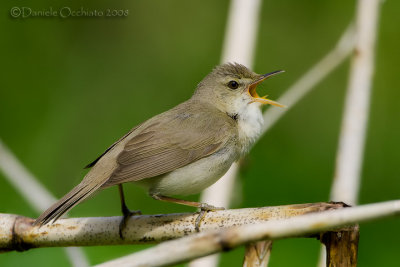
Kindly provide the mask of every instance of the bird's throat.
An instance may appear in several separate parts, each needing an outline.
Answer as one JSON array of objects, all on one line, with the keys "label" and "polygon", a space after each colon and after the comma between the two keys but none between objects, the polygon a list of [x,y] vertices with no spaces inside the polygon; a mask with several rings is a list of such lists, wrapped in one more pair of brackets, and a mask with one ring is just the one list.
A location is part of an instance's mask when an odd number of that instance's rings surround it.
[{"label": "bird's throat", "polygon": [[243,108],[237,118],[239,137],[239,141],[241,148],[241,153],[245,153],[249,150],[251,146],[261,134],[262,126],[264,122],[261,110],[258,104],[250,104]]}]

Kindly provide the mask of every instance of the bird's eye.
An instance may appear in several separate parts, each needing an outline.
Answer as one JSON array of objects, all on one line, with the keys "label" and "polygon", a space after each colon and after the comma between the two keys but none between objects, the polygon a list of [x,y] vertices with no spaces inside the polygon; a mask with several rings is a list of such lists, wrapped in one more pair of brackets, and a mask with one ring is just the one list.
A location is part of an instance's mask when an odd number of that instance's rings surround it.
[{"label": "bird's eye", "polygon": [[230,89],[237,89],[239,87],[239,83],[233,80],[231,81],[229,81],[227,85]]}]

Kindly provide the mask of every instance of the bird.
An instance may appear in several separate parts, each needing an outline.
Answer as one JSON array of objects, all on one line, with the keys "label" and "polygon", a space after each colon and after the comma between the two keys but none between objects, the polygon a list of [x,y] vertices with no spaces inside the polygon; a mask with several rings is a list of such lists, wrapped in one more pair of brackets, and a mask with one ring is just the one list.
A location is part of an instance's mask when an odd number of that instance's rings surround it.
[{"label": "bird", "polygon": [[222,209],[205,203],[184,200],[176,197],[196,194],[213,184],[225,174],[233,163],[245,155],[261,133],[263,122],[261,106],[267,104],[281,107],[285,106],[265,97],[260,97],[255,88],[266,79],[284,71],[280,70],[261,75],[238,63],[226,63],[216,67],[200,82],[191,98],[167,111],[157,115],[136,126],[114,143],[102,154],[86,167],[91,168],[80,183],[38,217],[33,224],[41,226],[55,221],[68,211],[100,190],[118,185],[123,216],[118,234],[123,238],[123,231],[130,216],[142,213],[129,210],[126,204],[122,184],[131,183],[145,188],[150,196],[155,199],[199,208],[203,212],[196,222],[196,230],[204,212]]}]

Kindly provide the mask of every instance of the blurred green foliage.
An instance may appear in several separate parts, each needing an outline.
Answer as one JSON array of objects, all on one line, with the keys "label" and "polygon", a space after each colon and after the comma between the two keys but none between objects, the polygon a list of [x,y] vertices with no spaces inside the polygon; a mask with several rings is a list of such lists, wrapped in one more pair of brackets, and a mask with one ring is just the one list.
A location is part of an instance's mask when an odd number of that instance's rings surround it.
[{"label": "blurred green foliage", "polygon": [[[78,3],[62,0],[57,3],[38,1],[1,2],[0,28],[2,33],[0,44],[2,60],[0,86],[0,137],[49,190],[59,197],[68,192],[85,174],[83,167],[133,126],[189,98],[198,82],[219,62],[229,1],[186,1],[180,0],[162,1],[90,1]],[[241,174],[242,190],[236,201],[236,207],[248,207],[324,201],[328,199],[333,172],[349,65],[347,61],[289,112],[254,148],[246,159]],[[354,14],[355,1],[282,0],[278,1],[263,1],[254,71],[261,73],[282,69],[287,73],[267,81],[261,89],[275,99],[321,57],[330,50]],[[399,198],[400,119],[400,81],[398,73],[400,38],[399,16],[400,2],[388,0],[382,6],[377,46],[376,69],[360,196],[361,204]],[[389,219],[361,225],[359,260],[360,266],[399,266],[399,219]],[[275,242],[270,266],[315,266],[319,249],[318,241],[309,239],[289,239]],[[78,10],[81,6],[89,10],[129,10],[128,17],[108,18],[63,18],[56,17],[19,19],[10,17],[10,8],[23,6],[38,10],[67,7]],[[61,248],[33,249],[23,253],[14,252],[0,255],[0,266],[68,266],[69,262]],[[119,215],[119,200],[116,188],[110,188],[70,211],[71,216]],[[139,188],[126,186],[129,206],[148,214],[157,213],[193,211],[192,209],[154,201]],[[34,217],[38,215],[0,174],[0,212],[20,214]],[[148,246],[84,247],[92,265],[142,249]],[[222,255],[222,266],[241,266],[243,247]]]}]

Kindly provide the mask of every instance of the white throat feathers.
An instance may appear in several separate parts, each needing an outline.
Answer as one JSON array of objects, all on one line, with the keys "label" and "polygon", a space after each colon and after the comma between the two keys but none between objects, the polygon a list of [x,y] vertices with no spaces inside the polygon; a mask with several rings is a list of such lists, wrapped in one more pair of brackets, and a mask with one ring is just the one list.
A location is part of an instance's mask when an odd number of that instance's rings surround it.
[{"label": "white throat feathers", "polygon": [[237,121],[238,125],[239,137],[240,143],[242,144],[241,149],[241,154],[247,153],[251,146],[257,139],[260,135],[264,121],[260,107],[259,103],[252,103],[246,105],[242,108],[238,114]]}]

